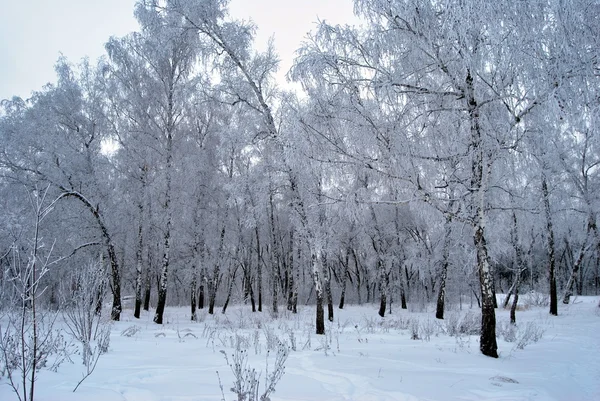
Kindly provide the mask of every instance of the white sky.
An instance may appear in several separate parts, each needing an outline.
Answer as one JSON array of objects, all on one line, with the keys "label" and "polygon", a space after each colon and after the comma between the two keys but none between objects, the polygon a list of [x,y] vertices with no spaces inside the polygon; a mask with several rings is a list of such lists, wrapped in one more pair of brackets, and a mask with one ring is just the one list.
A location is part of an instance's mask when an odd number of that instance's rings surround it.
[{"label": "white sky", "polygon": [[[122,36],[138,28],[133,15],[135,0],[0,0],[0,100],[14,96],[29,97],[32,91],[41,89],[44,84],[55,81],[54,65],[61,52],[72,62],[77,62],[87,55],[93,60],[104,54],[104,44],[110,36]],[[257,42],[259,49],[274,33],[276,46],[282,62],[280,72],[282,78],[291,65],[294,53],[307,32],[313,28],[317,17],[334,24],[354,23],[352,0],[231,0],[230,11],[235,18],[251,19],[258,25]]]}]

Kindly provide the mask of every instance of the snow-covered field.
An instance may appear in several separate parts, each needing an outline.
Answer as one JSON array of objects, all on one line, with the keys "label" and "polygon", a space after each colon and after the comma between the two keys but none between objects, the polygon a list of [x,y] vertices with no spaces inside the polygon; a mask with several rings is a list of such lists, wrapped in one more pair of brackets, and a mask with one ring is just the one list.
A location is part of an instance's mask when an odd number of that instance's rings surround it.
[{"label": "snow-covered field", "polygon": [[[559,317],[549,317],[547,308],[531,307],[517,313],[518,330],[512,334],[508,329],[509,312],[502,310],[497,311],[499,359],[488,358],[479,353],[478,336],[466,334],[479,324],[477,308],[449,311],[444,321],[435,320],[432,312],[413,312],[397,309],[383,319],[377,315],[375,306],[348,306],[343,310],[336,309],[334,323],[327,323],[327,336],[315,336],[314,331],[314,307],[305,306],[296,316],[286,311],[275,320],[267,313],[251,313],[248,306],[231,307],[226,314],[207,315],[201,310],[199,322],[189,322],[187,308],[168,308],[165,314],[167,323],[160,327],[152,323],[152,314],[147,312],[140,320],[134,319],[130,310],[126,310],[121,321],[113,324],[109,352],[101,357],[94,373],[73,393],[73,389],[81,377],[83,368],[77,355],[54,372],[43,369],[36,384],[36,399],[40,401],[202,401],[237,400],[237,396],[230,392],[235,377],[226,362],[224,353],[231,359],[236,347],[247,350],[249,366],[261,371],[261,393],[268,363],[269,373],[273,371],[277,342],[281,341],[291,348],[283,376],[270,400],[364,400],[375,401],[410,400],[600,400],[600,310],[597,297],[577,297],[571,305],[559,305]],[[4,378],[0,380],[0,401],[11,401],[17,399]]]}]

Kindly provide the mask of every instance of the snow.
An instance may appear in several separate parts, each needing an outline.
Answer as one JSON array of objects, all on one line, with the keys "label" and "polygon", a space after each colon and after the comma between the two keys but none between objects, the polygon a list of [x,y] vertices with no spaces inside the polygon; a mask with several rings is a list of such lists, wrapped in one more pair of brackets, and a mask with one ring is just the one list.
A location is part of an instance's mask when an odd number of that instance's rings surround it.
[{"label": "snow", "polygon": [[[83,367],[78,356],[73,356],[73,363],[62,364],[56,373],[43,368],[36,383],[36,401],[206,401],[223,400],[217,370],[226,400],[236,400],[237,396],[229,390],[235,380],[221,350],[231,356],[237,342],[247,349],[250,365],[261,372],[261,392],[267,361],[272,372],[275,356],[266,349],[274,345],[273,334],[288,345],[295,344],[286,363],[285,373],[272,396],[272,401],[313,400],[415,401],[420,400],[600,400],[600,310],[597,297],[576,297],[570,305],[559,305],[559,317],[549,317],[547,307],[530,307],[517,313],[517,340],[524,335],[527,325],[544,333],[539,341],[528,343],[522,350],[517,347],[518,341],[508,343],[503,337],[509,318],[509,310],[497,310],[498,359],[482,356],[479,351],[478,336],[465,334],[449,335],[450,322],[466,321],[465,326],[477,324],[477,308],[449,311],[444,322],[434,319],[433,305],[421,313],[397,309],[383,319],[376,315],[377,305],[348,306],[343,310],[336,309],[334,322],[326,324],[326,336],[314,335],[314,307],[304,305],[296,316],[284,310],[276,320],[267,313],[252,313],[247,305],[231,307],[226,314],[207,315],[205,310],[199,312],[200,322],[189,322],[188,308],[166,308],[165,325],[152,324],[153,311],[143,313],[141,320],[133,318],[131,310],[125,310],[120,321],[113,324],[110,351],[101,357],[94,373],[73,393],[73,389],[82,376]],[[0,381],[0,401],[18,400],[3,377]],[[418,327],[419,340],[411,339],[414,327]],[[138,331],[128,337],[123,332],[134,327]]]}]

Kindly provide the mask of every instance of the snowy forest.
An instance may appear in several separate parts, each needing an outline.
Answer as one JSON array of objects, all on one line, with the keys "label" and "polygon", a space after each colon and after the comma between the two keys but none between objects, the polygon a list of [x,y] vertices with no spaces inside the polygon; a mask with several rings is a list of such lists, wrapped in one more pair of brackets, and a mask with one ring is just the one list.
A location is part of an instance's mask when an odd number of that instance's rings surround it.
[{"label": "snowy forest", "polygon": [[[231,306],[274,317],[310,307],[315,335],[326,334],[326,322],[349,305],[366,305],[379,317],[433,304],[431,318],[443,319],[451,304],[480,309],[479,352],[498,358],[496,313],[512,306],[511,320],[518,320],[518,294],[537,294],[550,316],[575,296],[600,295],[600,233],[598,228],[600,149],[600,4],[595,0],[475,1],[353,0],[358,26],[332,26],[321,20],[306,37],[286,77],[296,90],[275,80],[279,62],[274,42],[256,44],[254,23],[230,17],[227,0],[138,0],[135,10],[139,31],[106,41],[106,56],[96,61],[57,60],[57,80],[26,98],[3,99],[0,116],[0,303],[3,317],[17,312],[31,319],[33,331],[43,311],[65,311],[80,297],[116,322],[127,309],[137,318],[150,312],[156,326],[165,323],[165,307],[186,307],[189,321],[197,321],[199,313],[222,314]],[[498,303],[496,293],[507,295]]]}]

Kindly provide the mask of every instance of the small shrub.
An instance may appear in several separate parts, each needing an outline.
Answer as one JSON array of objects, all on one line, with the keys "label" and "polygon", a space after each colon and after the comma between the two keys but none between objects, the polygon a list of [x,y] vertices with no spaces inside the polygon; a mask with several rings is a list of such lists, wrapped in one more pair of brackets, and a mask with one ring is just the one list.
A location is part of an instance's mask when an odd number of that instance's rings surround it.
[{"label": "small shrub", "polygon": [[[224,356],[227,364],[230,368],[234,376],[234,382],[230,390],[237,395],[237,401],[269,401],[271,394],[275,392],[275,387],[285,372],[285,363],[289,354],[289,349],[283,343],[279,343],[277,348],[273,370],[269,373],[269,352],[267,355],[265,373],[265,383],[264,390],[259,397],[260,377],[262,372],[258,372],[255,368],[251,367],[248,362],[248,354],[247,350],[243,349],[238,345],[230,358],[225,351],[220,351]],[[222,390],[222,385],[219,378],[219,385]]]},{"label": "small shrub", "polygon": [[545,294],[535,291],[530,291],[523,297],[524,305],[528,306],[539,307],[549,307],[549,295]]},{"label": "small shrub", "polygon": [[524,349],[527,345],[538,342],[542,338],[545,331],[543,328],[539,327],[536,323],[532,322],[528,322],[522,332],[518,335],[516,347],[518,349]]},{"label": "small shrub", "polygon": [[419,340],[420,338],[420,323],[418,319],[415,319],[411,321],[410,325],[410,329],[411,339],[414,340]]},{"label": "small shrub", "polygon": [[137,334],[141,329],[141,327],[136,325],[134,325],[127,328],[121,332],[121,336],[127,337],[131,337]]},{"label": "small shrub", "polygon": [[430,340],[432,335],[436,334],[436,324],[431,319],[427,319],[427,320],[421,323],[420,327],[423,340],[427,341],[428,343]]},{"label": "small shrub", "polygon": [[517,338],[517,329],[516,325],[509,322],[504,322],[500,327],[500,333],[504,341],[509,342],[515,342]]}]

